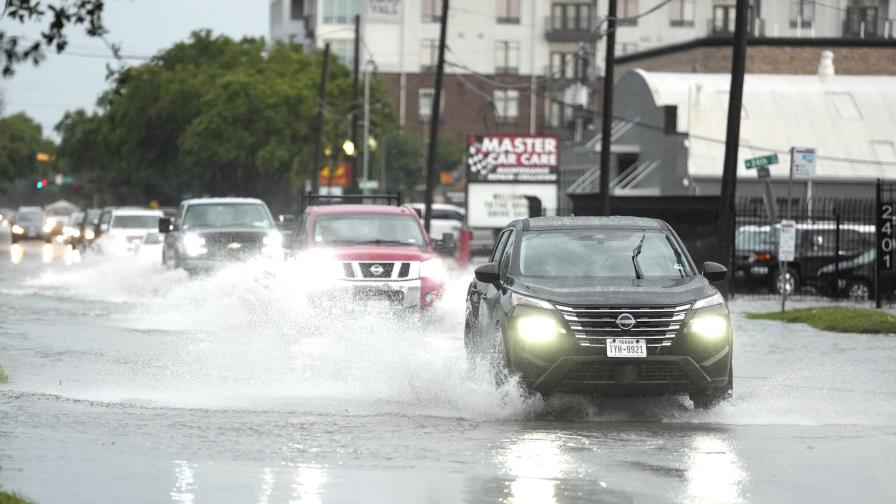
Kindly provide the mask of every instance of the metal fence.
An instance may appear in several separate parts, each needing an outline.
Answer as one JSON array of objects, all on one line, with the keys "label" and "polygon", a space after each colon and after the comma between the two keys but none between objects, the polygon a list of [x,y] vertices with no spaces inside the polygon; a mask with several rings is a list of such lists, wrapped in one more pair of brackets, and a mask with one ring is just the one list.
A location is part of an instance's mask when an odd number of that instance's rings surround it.
[{"label": "metal fence", "polygon": [[735,240],[734,285],[736,293],[754,295],[779,295],[784,291],[790,296],[814,295],[865,300],[875,298],[876,226],[873,200],[865,199],[821,199],[787,209],[786,200],[779,204],[784,217],[795,222],[796,234],[796,246],[793,260],[786,263],[780,261],[778,246],[780,223],[771,222],[761,201],[743,200],[739,202]]}]

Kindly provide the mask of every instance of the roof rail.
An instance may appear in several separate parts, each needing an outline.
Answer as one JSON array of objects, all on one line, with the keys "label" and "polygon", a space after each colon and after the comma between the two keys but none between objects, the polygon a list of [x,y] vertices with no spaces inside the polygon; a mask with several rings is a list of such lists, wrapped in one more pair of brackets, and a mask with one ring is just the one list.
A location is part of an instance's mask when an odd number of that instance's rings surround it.
[{"label": "roof rail", "polygon": [[304,207],[315,205],[329,205],[355,203],[363,204],[369,200],[376,200],[383,201],[389,205],[401,206],[402,202],[401,192],[381,194],[360,194],[334,195],[314,194],[310,192],[305,194]]}]

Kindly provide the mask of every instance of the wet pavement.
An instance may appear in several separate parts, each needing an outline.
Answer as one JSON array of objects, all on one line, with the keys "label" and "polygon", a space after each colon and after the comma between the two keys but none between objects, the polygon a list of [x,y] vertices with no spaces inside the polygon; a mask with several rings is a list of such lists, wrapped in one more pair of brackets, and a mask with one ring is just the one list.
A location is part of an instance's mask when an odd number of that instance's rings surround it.
[{"label": "wet pavement", "polygon": [[770,321],[746,321],[742,312],[773,307],[773,302],[735,301],[735,398],[709,412],[694,411],[686,397],[593,401],[561,395],[545,401],[523,395],[513,383],[498,389],[486,374],[467,369],[462,346],[464,276],[453,281],[445,302],[434,315],[418,320],[399,319],[377,306],[357,307],[348,315],[334,303],[319,303],[304,274],[288,266],[260,263],[237,266],[210,277],[188,280],[183,273],[166,271],[156,264],[86,255],[82,264],[65,265],[58,247],[48,252],[37,242],[12,251],[0,230],[0,361],[11,380],[0,388],[0,487],[24,494],[39,503],[156,502],[200,503],[427,502],[577,503],[582,502],[896,502],[896,458],[896,337],[831,334]]}]

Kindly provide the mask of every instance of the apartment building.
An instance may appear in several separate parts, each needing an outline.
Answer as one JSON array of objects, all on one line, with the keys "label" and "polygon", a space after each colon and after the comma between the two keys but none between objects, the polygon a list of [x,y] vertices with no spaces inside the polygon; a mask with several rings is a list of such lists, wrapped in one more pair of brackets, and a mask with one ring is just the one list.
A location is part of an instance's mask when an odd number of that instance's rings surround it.
[{"label": "apartment building", "polygon": [[[447,136],[461,142],[466,135],[479,132],[558,133],[570,137],[575,126],[588,127],[588,111],[597,108],[603,71],[607,0],[452,0],[448,23],[443,129]],[[270,0],[270,38],[320,48],[329,42],[332,52],[348,66],[354,63],[354,16],[361,17],[361,68],[374,67],[404,127],[425,134],[431,110],[433,71],[437,57],[441,0]],[[896,38],[890,0],[751,0],[749,30],[754,39],[807,39],[880,40]],[[623,61],[694,41],[723,40],[733,32],[736,0],[617,0],[616,55]],[[808,55],[807,66],[818,60],[816,54]],[[675,63],[688,72],[687,61]]]}]

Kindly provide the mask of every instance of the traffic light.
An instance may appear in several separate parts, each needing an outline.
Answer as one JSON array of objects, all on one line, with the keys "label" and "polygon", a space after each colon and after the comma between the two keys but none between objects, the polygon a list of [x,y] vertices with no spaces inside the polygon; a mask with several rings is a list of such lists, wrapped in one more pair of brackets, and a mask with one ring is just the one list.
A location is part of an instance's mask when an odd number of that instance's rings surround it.
[{"label": "traffic light", "polygon": [[48,186],[48,180],[45,178],[38,181],[37,180],[36,187],[37,189],[41,189],[44,188]]}]

